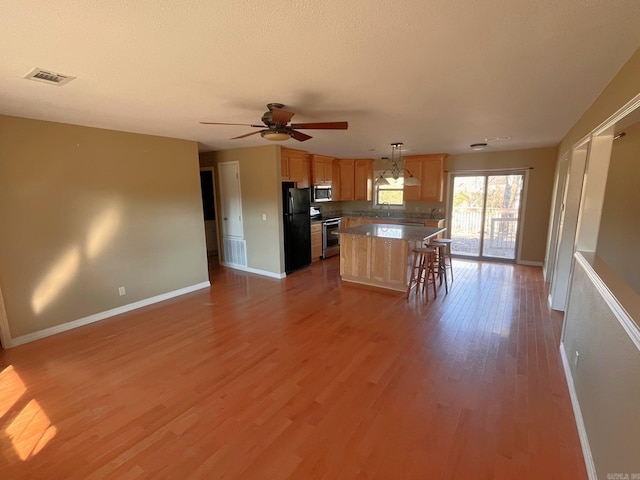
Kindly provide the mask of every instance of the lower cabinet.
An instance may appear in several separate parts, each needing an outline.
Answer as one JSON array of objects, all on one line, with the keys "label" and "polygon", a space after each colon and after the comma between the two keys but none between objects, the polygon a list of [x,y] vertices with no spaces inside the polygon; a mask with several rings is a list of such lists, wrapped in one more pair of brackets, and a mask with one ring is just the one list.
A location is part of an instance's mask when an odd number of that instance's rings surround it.
[{"label": "lower cabinet", "polygon": [[347,277],[352,279],[367,280],[370,278],[370,264],[369,257],[371,237],[360,236],[356,235],[341,234],[340,255],[340,272],[342,277]]},{"label": "lower cabinet", "polygon": [[407,265],[408,245],[408,241],[386,239],[377,237],[372,239],[371,246],[371,279],[384,284],[388,288],[403,290],[407,288]]},{"label": "lower cabinet", "polygon": [[404,240],[387,239],[383,238],[357,235],[341,234],[340,274],[343,280],[404,292],[407,287],[407,276],[408,242]]},{"label": "lower cabinet", "polygon": [[316,223],[311,225],[311,255],[313,261],[318,260],[322,255],[322,223]]}]

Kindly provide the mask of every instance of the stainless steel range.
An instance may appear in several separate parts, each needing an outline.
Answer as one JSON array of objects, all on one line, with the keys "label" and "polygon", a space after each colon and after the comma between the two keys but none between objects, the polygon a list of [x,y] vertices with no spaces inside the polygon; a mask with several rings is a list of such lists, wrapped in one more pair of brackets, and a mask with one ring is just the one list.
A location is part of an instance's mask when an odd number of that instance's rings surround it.
[{"label": "stainless steel range", "polygon": [[340,218],[323,219],[322,225],[323,235],[322,234],[323,242],[323,259],[340,253],[339,235],[335,232],[340,229],[341,222]]}]

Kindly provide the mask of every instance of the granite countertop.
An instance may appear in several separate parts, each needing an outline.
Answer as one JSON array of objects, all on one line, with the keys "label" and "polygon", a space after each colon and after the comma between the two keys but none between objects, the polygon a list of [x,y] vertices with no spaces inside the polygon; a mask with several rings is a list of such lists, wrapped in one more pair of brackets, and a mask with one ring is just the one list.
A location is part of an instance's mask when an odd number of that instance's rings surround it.
[{"label": "granite countertop", "polygon": [[371,236],[376,237],[403,240],[418,240],[434,236],[446,230],[445,228],[429,227],[392,224],[367,224],[344,229],[339,229],[336,233],[360,236]]},{"label": "granite countertop", "polygon": [[444,216],[440,213],[434,213],[434,214],[423,212],[395,211],[378,210],[376,211],[354,211],[342,212],[342,217],[357,217],[384,218],[388,218],[394,220],[418,221],[433,220],[443,220]]}]

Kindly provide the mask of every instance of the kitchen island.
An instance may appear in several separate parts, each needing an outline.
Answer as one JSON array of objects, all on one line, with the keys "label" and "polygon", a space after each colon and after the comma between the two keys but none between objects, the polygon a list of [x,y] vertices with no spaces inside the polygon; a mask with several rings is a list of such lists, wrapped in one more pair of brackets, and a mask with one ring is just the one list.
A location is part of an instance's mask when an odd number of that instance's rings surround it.
[{"label": "kitchen island", "polygon": [[432,238],[445,231],[446,228],[409,225],[387,224],[367,224],[339,230],[340,240],[340,274],[343,281],[400,292],[406,292],[410,276],[411,254],[414,244],[421,244],[424,239]]}]

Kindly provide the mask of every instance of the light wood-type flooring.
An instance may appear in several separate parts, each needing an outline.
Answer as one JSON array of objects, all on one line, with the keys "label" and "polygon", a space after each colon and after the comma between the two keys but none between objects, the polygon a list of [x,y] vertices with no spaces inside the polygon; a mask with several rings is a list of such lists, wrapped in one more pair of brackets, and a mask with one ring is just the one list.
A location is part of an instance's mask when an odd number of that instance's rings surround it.
[{"label": "light wood-type flooring", "polygon": [[212,287],[0,353],[0,479],[307,479],[468,479],[585,479],[586,474],[558,349],[562,316],[548,310],[541,268],[454,260],[455,281],[447,296],[442,287],[435,302],[341,286],[338,273],[339,259],[335,257],[278,280],[213,266],[211,273]]}]

